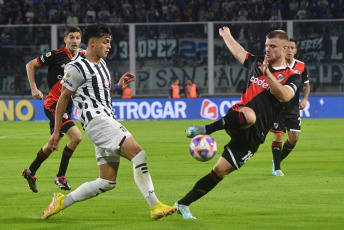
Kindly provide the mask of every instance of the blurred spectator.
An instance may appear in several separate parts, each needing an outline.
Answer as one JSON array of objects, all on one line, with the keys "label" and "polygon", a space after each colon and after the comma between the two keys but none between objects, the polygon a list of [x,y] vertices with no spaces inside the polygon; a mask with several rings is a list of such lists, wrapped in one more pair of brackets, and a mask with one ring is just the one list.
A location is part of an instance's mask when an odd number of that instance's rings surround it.
[{"label": "blurred spectator", "polygon": [[204,59],[200,52],[198,51],[197,51],[194,56],[192,60],[191,66],[193,67],[197,67],[203,65],[204,63]]},{"label": "blurred spectator", "polygon": [[87,9],[85,17],[88,24],[89,23],[94,23],[96,20],[96,12],[94,11],[94,7],[91,5],[89,5]]},{"label": "blurred spectator", "polygon": [[27,10],[25,14],[26,22],[29,24],[33,24],[34,22],[35,17],[35,13],[33,7],[30,5],[29,5]]},{"label": "blurred spectator", "polygon": [[304,7],[300,8],[297,12],[297,19],[302,20],[307,19],[307,12],[306,8],[302,8]]},{"label": "blurred spectator", "polygon": [[334,17],[332,13],[330,8],[328,7],[327,6],[326,12],[327,13],[323,15],[323,19],[333,19]]},{"label": "blurred spectator", "polygon": [[181,68],[185,66],[186,62],[185,58],[183,56],[179,55],[179,53],[175,51],[173,51],[171,59],[171,63],[172,67],[177,67]]},{"label": "blurred spectator", "polygon": [[75,25],[79,24],[78,18],[74,15],[73,11],[69,11],[68,14],[68,16],[66,20],[66,24],[69,25]]},{"label": "blurred spectator", "polygon": [[49,18],[50,22],[55,22],[59,21],[57,19],[59,12],[56,5],[52,5],[50,9],[48,15],[49,13]]},{"label": "blurred spectator", "polygon": [[108,23],[109,21],[110,13],[108,9],[107,9],[105,5],[103,5],[102,4],[101,9],[98,13],[98,18],[100,22],[104,23]]},{"label": "blurred spectator", "polygon": [[132,93],[131,89],[127,86],[127,87],[120,91],[121,98],[125,99],[129,99],[132,98]]},{"label": "blurred spectator", "polygon": [[188,78],[187,81],[187,85],[185,87],[185,92],[186,98],[195,98],[199,97],[199,92],[197,87],[196,84],[194,84],[192,79]]},{"label": "blurred spectator", "polygon": [[173,83],[170,87],[169,92],[169,98],[180,98],[180,91],[181,89],[179,85],[179,79],[177,78],[175,79],[174,79]]},{"label": "blurred spectator", "polygon": [[289,4],[289,10],[291,19],[296,19],[296,14],[299,8],[299,4],[297,0],[292,0]]}]

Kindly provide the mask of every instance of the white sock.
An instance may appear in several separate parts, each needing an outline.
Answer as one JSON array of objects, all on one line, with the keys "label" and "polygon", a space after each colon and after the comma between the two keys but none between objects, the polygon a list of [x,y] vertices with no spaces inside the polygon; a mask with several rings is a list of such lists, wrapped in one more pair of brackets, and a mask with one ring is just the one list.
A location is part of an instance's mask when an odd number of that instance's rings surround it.
[{"label": "white sock", "polygon": [[107,180],[100,178],[95,179],[97,180],[86,182],[80,186],[75,190],[69,194],[65,197],[64,208],[66,208],[71,205],[77,202],[85,200],[96,196],[100,194],[101,193],[108,191],[116,187],[116,182]]},{"label": "white sock", "polygon": [[137,154],[132,160],[134,177],[135,181],[141,192],[145,198],[150,207],[153,207],[156,203],[160,202],[159,201],[155,194],[154,188],[149,171],[148,170],[146,161],[147,159],[145,152],[143,150]]}]

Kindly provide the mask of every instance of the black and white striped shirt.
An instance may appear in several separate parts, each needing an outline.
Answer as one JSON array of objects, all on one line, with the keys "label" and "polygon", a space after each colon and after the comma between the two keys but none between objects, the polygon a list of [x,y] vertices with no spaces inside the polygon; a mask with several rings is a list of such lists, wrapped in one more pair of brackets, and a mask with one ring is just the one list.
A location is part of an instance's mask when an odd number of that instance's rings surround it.
[{"label": "black and white striped shirt", "polygon": [[89,61],[82,55],[75,60],[67,64],[64,71],[64,76],[61,82],[62,85],[74,93],[72,97],[74,103],[77,108],[79,117],[84,129],[85,129],[87,125],[94,117],[101,116],[107,116],[115,119],[110,91],[111,85],[111,80],[109,71],[104,60],[101,58],[101,64],[97,65]]}]

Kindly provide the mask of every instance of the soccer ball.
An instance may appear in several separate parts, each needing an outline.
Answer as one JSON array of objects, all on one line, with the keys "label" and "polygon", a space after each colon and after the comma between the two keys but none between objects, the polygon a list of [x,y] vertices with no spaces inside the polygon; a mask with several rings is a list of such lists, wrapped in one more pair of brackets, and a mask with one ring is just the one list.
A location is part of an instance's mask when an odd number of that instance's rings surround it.
[{"label": "soccer ball", "polygon": [[217,145],[215,141],[211,136],[207,135],[196,135],[191,141],[189,147],[190,152],[193,158],[199,161],[208,161],[214,157],[216,153],[217,149]]}]

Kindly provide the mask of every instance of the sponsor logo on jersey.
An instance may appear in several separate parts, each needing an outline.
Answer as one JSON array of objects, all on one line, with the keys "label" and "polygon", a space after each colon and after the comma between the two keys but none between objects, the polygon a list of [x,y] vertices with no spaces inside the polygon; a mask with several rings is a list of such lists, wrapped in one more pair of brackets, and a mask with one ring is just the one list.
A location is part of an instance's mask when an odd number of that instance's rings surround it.
[{"label": "sponsor logo on jersey", "polygon": [[251,82],[256,84],[260,86],[262,86],[262,88],[267,89],[269,88],[269,85],[266,81],[265,83],[266,79],[260,80],[258,79],[260,78],[255,78],[253,75],[250,79]]},{"label": "sponsor logo on jersey", "polygon": [[63,116],[64,119],[68,119],[68,114],[66,113],[64,113]]},{"label": "sponsor logo on jersey", "polygon": [[201,117],[209,119],[217,119],[218,115],[218,109],[217,105],[213,102],[207,99],[206,99],[204,100],[203,100],[201,108]]},{"label": "sponsor logo on jersey", "polygon": [[68,73],[66,73],[65,77],[66,79],[70,79],[71,75]]}]

